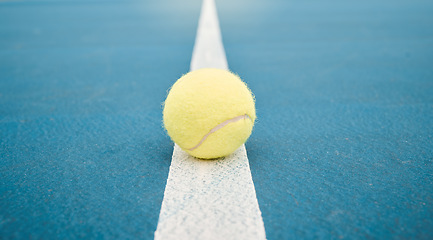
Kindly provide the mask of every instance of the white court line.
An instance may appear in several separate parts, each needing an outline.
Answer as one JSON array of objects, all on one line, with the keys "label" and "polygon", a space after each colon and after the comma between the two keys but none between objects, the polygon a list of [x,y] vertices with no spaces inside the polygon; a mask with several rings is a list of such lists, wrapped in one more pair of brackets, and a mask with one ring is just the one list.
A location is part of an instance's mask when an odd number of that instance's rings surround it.
[{"label": "white court line", "polygon": [[[176,239],[222,239],[226,240],[233,239],[239,240],[244,239],[266,239],[264,226],[257,200],[244,144],[231,155],[223,159],[215,160],[199,160],[192,157],[175,145],[157,228],[155,232],[155,239],[159,240]],[[222,41],[214,0],[203,0],[197,35],[190,67],[193,70],[206,67],[228,69],[227,62]]]}]

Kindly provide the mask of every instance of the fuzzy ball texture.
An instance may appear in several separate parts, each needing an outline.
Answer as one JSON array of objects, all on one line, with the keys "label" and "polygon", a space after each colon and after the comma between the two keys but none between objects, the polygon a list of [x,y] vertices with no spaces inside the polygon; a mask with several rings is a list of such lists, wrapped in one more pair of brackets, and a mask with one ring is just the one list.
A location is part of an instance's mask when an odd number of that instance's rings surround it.
[{"label": "fuzzy ball texture", "polygon": [[243,81],[236,75],[226,70],[206,68],[193,71],[181,77],[171,88],[164,105],[163,116],[164,125],[171,139],[185,151],[195,157],[205,159],[211,159],[226,156],[232,153],[244,143],[250,135],[256,118],[254,98],[251,92]]}]

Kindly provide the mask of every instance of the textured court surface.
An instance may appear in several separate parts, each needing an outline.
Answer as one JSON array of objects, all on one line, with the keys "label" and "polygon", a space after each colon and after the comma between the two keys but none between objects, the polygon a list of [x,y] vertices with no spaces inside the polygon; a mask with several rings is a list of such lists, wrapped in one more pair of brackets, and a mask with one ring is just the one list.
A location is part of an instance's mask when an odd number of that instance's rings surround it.
[{"label": "textured court surface", "polygon": [[[217,1],[222,35],[230,68],[244,78],[256,96],[258,121],[246,148],[268,239],[330,238],[363,239],[433,238],[433,67],[433,3],[429,1],[311,1]],[[0,238],[129,238],[152,239],[156,228],[173,148],[161,125],[161,104],[170,85],[189,69],[201,1],[0,1]]]}]

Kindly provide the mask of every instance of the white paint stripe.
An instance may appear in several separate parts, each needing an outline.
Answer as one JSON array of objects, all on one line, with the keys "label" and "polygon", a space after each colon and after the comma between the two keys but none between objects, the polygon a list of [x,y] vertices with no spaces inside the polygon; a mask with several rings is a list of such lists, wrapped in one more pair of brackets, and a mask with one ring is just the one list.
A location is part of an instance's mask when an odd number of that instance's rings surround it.
[{"label": "white paint stripe", "polygon": [[[231,155],[223,159],[213,160],[200,160],[192,157],[175,145],[171,164],[158,224],[155,234],[155,239],[159,240],[176,239],[266,239],[264,226],[257,200],[244,144]],[[227,69],[227,63],[222,42],[214,0],[204,0],[203,3],[191,65],[191,70],[208,67]]]},{"label": "white paint stripe", "polygon": [[220,239],[224,240],[237,239],[266,239],[265,231],[257,201],[246,154],[245,147],[240,147],[235,153],[224,159],[216,160],[199,160],[190,156],[176,145],[174,149],[172,162],[163,201],[157,229],[155,233],[155,239]]},{"label": "white paint stripe", "polygon": [[228,69],[228,66],[224,49],[221,36],[217,13],[215,4],[214,0],[203,0],[199,23],[190,67],[191,71],[196,70],[202,68],[213,68]]}]

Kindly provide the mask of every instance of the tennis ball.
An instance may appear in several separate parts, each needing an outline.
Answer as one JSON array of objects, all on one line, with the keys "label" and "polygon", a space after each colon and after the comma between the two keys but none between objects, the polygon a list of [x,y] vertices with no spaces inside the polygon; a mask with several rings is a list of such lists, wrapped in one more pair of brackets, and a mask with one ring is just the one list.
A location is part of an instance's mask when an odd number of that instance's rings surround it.
[{"label": "tennis ball", "polygon": [[164,104],[163,115],[163,121],[168,134],[175,143],[186,152],[195,157],[205,159],[212,159],[226,156],[232,153],[244,143],[250,135],[256,118],[254,99],[251,92],[246,85],[238,76],[226,70],[218,69],[206,68],[193,71],[181,77],[171,88]]}]

